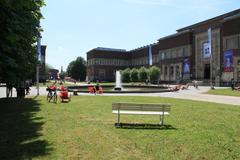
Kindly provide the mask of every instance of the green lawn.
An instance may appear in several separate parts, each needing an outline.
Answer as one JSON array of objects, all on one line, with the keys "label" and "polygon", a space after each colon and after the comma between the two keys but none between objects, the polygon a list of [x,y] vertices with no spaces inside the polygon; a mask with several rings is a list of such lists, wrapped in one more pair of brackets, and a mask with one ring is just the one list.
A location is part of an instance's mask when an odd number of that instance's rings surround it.
[{"label": "green lawn", "polygon": [[240,96],[240,91],[234,90],[233,92],[231,88],[226,88],[228,89],[220,89],[210,90],[206,93],[210,94],[219,95],[234,96]]},{"label": "green lawn", "polygon": [[[117,159],[121,160],[124,159],[167,159],[171,160],[192,159],[224,160],[229,159],[240,159],[240,106],[234,106],[222,104],[165,98],[149,97],[138,97],[124,96],[120,97],[100,96],[78,96],[72,98],[71,103],[47,103],[45,97],[31,98],[23,100],[12,99],[8,100],[4,99],[0,99],[0,128],[0,159],[49,159],[53,160],[57,159],[104,159],[108,160]],[[166,124],[171,125],[173,128],[166,128],[154,129],[141,127],[137,128],[132,127],[128,128],[115,128],[116,115],[111,114],[111,103],[120,101],[125,102],[164,103],[170,103],[173,105],[171,113],[165,120]],[[159,122],[159,117],[151,115],[146,116],[132,115],[124,115],[120,117],[123,123],[150,123],[155,124]]]}]

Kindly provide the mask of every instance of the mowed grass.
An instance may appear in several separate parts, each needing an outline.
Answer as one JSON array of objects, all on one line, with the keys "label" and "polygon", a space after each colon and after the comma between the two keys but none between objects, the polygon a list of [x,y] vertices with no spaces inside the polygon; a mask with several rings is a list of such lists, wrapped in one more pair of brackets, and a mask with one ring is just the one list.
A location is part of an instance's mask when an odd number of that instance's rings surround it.
[{"label": "mowed grass", "polygon": [[233,90],[233,92],[231,88],[226,88],[228,89],[218,89],[210,90],[207,92],[208,94],[219,95],[231,96],[235,96],[240,97],[240,91],[236,90]]},{"label": "mowed grass", "polygon": [[[60,103],[56,104],[46,102],[45,97],[29,98],[24,100],[10,99],[12,100],[0,99],[0,125],[1,129],[0,134],[0,159],[68,159],[104,159],[108,160],[117,159],[157,159],[177,160],[186,159],[206,159],[213,160],[240,159],[240,106],[234,106],[222,104],[165,98],[154,97],[108,96],[75,96],[70,103]],[[144,128],[115,128],[114,124],[118,118],[111,113],[111,106],[112,102],[131,102],[154,103],[169,103],[173,104],[171,114],[165,118],[165,123],[172,126],[172,129],[162,128],[158,129]],[[121,115],[121,122],[128,123],[155,124],[159,122],[159,117],[152,115]]]}]

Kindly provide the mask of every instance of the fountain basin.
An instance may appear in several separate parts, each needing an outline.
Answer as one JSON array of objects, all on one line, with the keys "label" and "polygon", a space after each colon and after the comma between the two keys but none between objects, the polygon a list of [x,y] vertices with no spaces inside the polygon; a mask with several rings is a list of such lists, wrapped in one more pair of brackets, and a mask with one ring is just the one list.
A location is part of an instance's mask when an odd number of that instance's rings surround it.
[{"label": "fountain basin", "polygon": [[[103,93],[120,93],[118,94],[125,93],[159,93],[166,92],[170,92],[172,91],[167,88],[169,87],[154,85],[123,85],[123,87],[124,89],[121,88],[121,90],[115,90],[116,87],[113,85],[104,85],[104,84],[100,86],[103,88]],[[82,93],[89,93],[88,87],[93,86],[91,85],[85,85],[83,86],[70,86],[68,87],[68,91],[72,92],[73,90],[77,90],[77,92]]]}]

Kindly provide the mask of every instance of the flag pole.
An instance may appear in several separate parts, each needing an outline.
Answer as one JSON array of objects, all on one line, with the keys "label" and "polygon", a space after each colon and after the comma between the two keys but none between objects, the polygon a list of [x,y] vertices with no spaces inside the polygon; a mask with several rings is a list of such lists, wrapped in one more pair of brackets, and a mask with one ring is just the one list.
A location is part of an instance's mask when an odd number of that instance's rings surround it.
[{"label": "flag pole", "polygon": [[213,88],[213,69],[212,71],[213,67],[213,63],[212,65],[213,61],[212,63],[213,58],[212,53],[212,30],[210,27],[208,30],[208,44],[209,48],[210,60],[210,86],[212,90]]}]

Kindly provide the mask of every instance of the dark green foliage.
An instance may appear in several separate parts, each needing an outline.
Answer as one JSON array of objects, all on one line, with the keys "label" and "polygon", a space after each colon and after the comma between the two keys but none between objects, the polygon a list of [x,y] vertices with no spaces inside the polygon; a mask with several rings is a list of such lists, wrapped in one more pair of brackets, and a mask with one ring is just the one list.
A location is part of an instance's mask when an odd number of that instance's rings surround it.
[{"label": "dark green foliage", "polygon": [[122,77],[121,75],[122,79],[122,81],[126,83],[129,82],[130,82],[130,71],[132,71],[128,68],[127,68],[121,72]]},{"label": "dark green foliage", "polygon": [[147,82],[146,81],[148,78],[148,71],[145,67],[141,67],[139,70],[138,74],[139,80],[139,81],[143,82]]},{"label": "dark green foliage", "polygon": [[138,80],[138,70],[139,69],[133,68],[130,73],[131,81],[134,82],[138,82],[139,78]]},{"label": "dark green foliage", "polygon": [[26,79],[32,78],[36,68],[37,60],[37,52],[35,43],[40,36],[41,27],[40,26],[40,20],[42,16],[40,9],[44,4],[43,0],[0,0],[0,30],[1,34],[0,39],[0,81],[8,83],[14,83],[15,87],[19,87]]},{"label": "dark green foliage", "polygon": [[150,69],[149,67],[149,75],[151,83],[152,83],[159,80],[160,74],[160,69],[158,67],[154,66],[153,65]]},{"label": "dark green foliage", "polygon": [[83,81],[86,79],[86,61],[81,57],[77,57],[77,59],[69,63],[68,68],[67,66],[67,71],[68,75],[72,77],[73,79]]}]

